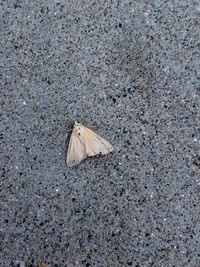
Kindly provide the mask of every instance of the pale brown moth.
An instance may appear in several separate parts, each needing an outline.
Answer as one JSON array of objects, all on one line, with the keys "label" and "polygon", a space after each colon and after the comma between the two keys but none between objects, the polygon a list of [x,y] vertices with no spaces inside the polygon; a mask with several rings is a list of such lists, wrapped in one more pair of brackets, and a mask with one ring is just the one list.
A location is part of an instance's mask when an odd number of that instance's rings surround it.
[{"label": "pale brown moth", "polygon": [[73,130],[71,135],[68,149],[67,154],[67,165],[70,167],[74,166],[78,164],[84,159],[88,157],[93,156],[100,154],[105,155],[113,151],[113,146],[107,141],[103,138],[98,135],[93,131],[81,124],[82,123],[75,122]]}]

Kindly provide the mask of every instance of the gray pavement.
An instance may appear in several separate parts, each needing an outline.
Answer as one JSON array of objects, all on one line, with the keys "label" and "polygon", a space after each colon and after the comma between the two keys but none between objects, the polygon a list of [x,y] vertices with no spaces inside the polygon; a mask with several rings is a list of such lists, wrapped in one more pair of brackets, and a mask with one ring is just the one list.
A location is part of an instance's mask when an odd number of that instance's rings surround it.
[{"label": "gray pavement", "polygon": [[[200,267],[200,171],[199,167],[200,149],[200,89],[200,2],[191,0],[124,1],[75,1],[26,1],[0,0],[1,24],[0,34],[1,40],[0,55],[1,77],[1,180],[0,229],[1,237],[0,266],[41,267],[83,266],[112,267],[130,266],[135,267]],[[74,120],[80,121],[110,141],[114,147],[114,153],[104,157],[95,157],[86,160],[76,167],[68,168],[66,164],[66,150]]]}]

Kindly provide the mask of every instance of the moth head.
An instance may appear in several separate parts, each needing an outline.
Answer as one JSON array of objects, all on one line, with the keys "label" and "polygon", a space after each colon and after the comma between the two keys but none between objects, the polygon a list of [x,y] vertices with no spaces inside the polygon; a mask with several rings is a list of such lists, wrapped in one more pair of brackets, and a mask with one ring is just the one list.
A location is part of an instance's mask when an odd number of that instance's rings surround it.
[{"label": "moth head", "polygon": [[82,124],[77,121],[75,121],[74,124],[74,128],[79,127],[77,126],[82,126]]},{"label": "moth head", "polygon": [[84,126],[80,123],[76,121],[75,120],[74,129],[75,130],[73,130],[77,136],[82,137],[83,129]]}]

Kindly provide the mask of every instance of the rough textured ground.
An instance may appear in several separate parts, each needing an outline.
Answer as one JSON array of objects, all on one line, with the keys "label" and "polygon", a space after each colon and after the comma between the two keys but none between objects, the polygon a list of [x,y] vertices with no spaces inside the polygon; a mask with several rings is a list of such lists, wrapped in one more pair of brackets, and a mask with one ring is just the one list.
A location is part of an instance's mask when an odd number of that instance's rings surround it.
[{"label": "rough textured ground", "polygon": [[[101,1],[61,1],[0,0],[1,22],[1,141],[1,161],[2,171],[0,201],[1,212],[0,221],[1,241],[0,266],[43,266],[81,266],[114,267],[123,266],[141,267],[156,266],[195,267],[200,266],[200,223],[199,219],[200,185],[199,159],[200,155],[200,107],[200,2],[191,0],[113,1],[109,0]],[[106,157],[99,157],[88,159],[75,168],[67,168],[66,163],[66,148],[69,137],[66,133],[77,119],[109,140],[114,145],[115,153]]]}]

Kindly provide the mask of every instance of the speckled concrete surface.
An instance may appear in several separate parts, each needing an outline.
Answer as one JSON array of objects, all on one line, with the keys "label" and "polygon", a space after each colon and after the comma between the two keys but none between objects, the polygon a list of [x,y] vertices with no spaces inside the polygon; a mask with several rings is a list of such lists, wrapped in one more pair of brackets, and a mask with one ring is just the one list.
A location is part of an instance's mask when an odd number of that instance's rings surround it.
[{"label": "speckled concrete surface", "polygon": [[[1,248],[0,257],[1,266],[70,266],[94,266],[101,267],[124,266],[141,267],[156,266],[195,267],[200,266],[200,214],[199,210],[200,194],[200,181],[199,160],[200,138],[199,134],[200,118],[199,106],[200,100],[199,88],[200,82],[200,2],[191,0],[119,1],[61,1],[25,1],[0,0],[1,22],[1,159],[2,172],[1,185]],[[109,140],[114,145],[115,153],[106,157],[91,158],[74,168],[68,168],[65,161],[69,130],[76,118]]]}]

